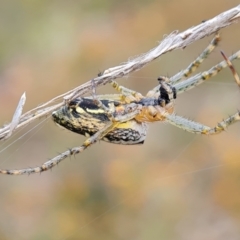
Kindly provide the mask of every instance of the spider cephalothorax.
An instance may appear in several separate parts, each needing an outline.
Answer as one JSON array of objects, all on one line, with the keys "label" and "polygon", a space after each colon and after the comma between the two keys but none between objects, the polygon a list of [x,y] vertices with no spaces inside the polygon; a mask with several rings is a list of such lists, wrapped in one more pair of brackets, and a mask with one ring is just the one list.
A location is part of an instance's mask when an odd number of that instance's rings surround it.
[{"label": "spider cephalothorax", "polygon": [[82,145],[68,150],[51,159],[39,167],[16,170],[0,170],[0,173],[15,175],[30,174],[45,171],[52,168],[67,157],[81,152],[99,140],[105,141],[118,144],[130,145],[143,143],[146,137],[148,122],[165,121],[182,129],[192,133],[212,135],[222,132],[230,125],[235,122],[240,120],[240,114],[238,111],[212,128],[204,125],[176,115],[173,113],[174,101],[179,93],[186,91],[205,81],[216,74],[228,65],[233,73],[237,83],[240,87],[240,80],[230,61],[240,58],[240,50],[227,59],[223,53],[225,60],[216,65],[206,72],[200,73],[192,77],[189,76],[213,50],[220,40],[218,33],[209,45],[197,59],[188,66],[186,70],[181,71],[171,78],[163,77],[158,77],[159,85],[149,92],[144,96],[137,92],[118,85],[115,81],[110,82],[113,88],[117,90],[120,94],[106,95],[101,95],[87,98],[75,99],[51,114],[55,123],[71,131],[89,137]]}]

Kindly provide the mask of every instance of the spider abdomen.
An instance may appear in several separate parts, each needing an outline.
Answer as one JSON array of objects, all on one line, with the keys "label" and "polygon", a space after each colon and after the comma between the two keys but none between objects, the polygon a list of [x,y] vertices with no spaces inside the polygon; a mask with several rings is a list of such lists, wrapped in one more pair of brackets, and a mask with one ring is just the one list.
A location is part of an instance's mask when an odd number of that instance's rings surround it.
[{"label": "spider abdomen", "polygon": [[[111,121],[108,117],[104,110],[98,107],[95,103],[93,99],[87,98],[80,99],[76,99],[72,101],[67,105],[60,108],[52,113],[53,121],[62,127],[71,131],[88,137],[93,135],[97,132],[103,128]],[[143,122],[139,122],[133,119],[128,121],[121,123],[115,128],[102,138],[101,140],[117,144],[129,145],[140,144],[144,143],[146,137],[147,131],[147,124]],[[114,113],[120,111],[121,107],[121,103],[117,101],[107,100],[101,100],[102,103],[107,107]]]}]

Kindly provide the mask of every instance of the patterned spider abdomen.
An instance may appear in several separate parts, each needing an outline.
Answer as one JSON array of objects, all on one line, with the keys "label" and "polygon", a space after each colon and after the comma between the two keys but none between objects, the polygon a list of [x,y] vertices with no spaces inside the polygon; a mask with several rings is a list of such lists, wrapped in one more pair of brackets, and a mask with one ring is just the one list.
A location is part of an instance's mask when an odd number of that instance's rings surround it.
[{"label": "patterned spider abdomen", "polygon": [[[97,106],[93,99],[87,98],[73,100],[67,105],[60,108],[52,113],[52,117],[54,122],[63,127],[73,132],[89,137],[97,132],[104,127],[111,121],[105,111]],[[115,128],[111,131],[101,140],[106,141],[111,143],[127,145],[143,144],[146,137],[147,131],[147,123],[139,123],[133,119],[128,121],[121,123]],[[121,102],[112,100],[108,100],[102,99],[101,102],[114,114],[121,111],[122,106]]]}]

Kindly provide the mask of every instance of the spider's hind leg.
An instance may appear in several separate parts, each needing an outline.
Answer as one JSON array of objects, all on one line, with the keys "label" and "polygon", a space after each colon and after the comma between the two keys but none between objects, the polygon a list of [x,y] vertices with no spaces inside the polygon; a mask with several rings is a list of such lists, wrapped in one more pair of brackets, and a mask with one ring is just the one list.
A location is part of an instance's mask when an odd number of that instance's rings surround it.
[{"label": "spider's hind leg", "polygon": [[86,140],[84,142],[80,147],[76,147],[68,150],[51,159],[40,166],[38,167],[28,168],[16,170],[4,170],[0,169],[0,173],[2,174],[15,175],[20,175],[38,173],[49,170],[68,157],[82,152],[89,147],[99,140],[103,139],[107,134],[117,128],[121,123],[126,122],[134,118],[139,112],[139,106],[136,104],[129,104],[129,106],[127,106],[123,115],[117,116],[115,117],[114,122],[110,121],[101,129],[93,135]]},{"label": "spider's hind leg", "polygon": [[69,156],[77,154],[82,152],[87,148],[96,142],[96,141],[101,139],[113,129],[116,128],[119,123],[115,123],[109,122],[105,127],[86,140],[84,142],[80,147],[76,147],[68,150],[51,159],[43,164],[39,167],[21,169],[17,170],[4,170],[0,169],[0,173],[2,174],[15,175],[20,175],[38,173],[49,170],[65,159]]}]

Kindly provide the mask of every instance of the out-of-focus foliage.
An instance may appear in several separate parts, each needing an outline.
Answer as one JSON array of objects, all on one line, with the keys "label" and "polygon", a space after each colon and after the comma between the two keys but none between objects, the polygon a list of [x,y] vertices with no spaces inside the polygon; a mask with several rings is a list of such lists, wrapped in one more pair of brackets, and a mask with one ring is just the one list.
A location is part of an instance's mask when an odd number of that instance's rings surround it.
[{"label": "out-of-focus foliage", "polygon": [[[39,175],[14,177],[0,175],[0,186],[1,192],[0,239],[7,240],[11,239],[38,240],[43,239],[66,240],[88,239],[109,240],[141,239],[202,240],[239,239],[240,233],[240,157],[240,122],[221,135],[210,137],[195,136],[168,125],[159,123],[151,125],[146,142],[141,146],[128,146],[112,145],[100,142],[81,154],[66,160],[51,171]],[[149,1],[92,1],[87,0],[75,1],[48,1],[10,0],[0,2],[0,97],[1,125],[10,120],[21,94],[26,91],[27,101],[24,110],[29,109],[96,76],[99,71],[114,66],[150,49],[167,34],[176,29],[184,30],[239,4],[238,0],[220,1],[195,0]],[[68,148],[81,144],[84,138],[68,131],[63,131],[54,125],[50,119],[43,119],[36,122],[16,135],[13,139],[1,145],[0,164],[1,168],[18,168],[38,165]],[[211,125],[239,109],[240,94],[229,70],[226,70],[208,83],[178,97],[176,109],[177,113]],[[156,78],[160,75],[171,75],[187,66],[209,42],[210,38],[198,42],[183,50],[175,51],[164,56],[149,66],[125,79],[120,79],[119,83],[136,90],[145,93],[157,84]],[[204,70],[222,60],[219,49],[223,50],[228,55],[240,48],[240,33],[238,24],[223,30],[221,44],[199,70]],[[41,121],[45,122],[15,143],[13,142]],[[109,85],[97,90],[98,94],[114,92]],[[234,63],[236,68],[240,73],[240,61]]]}]

